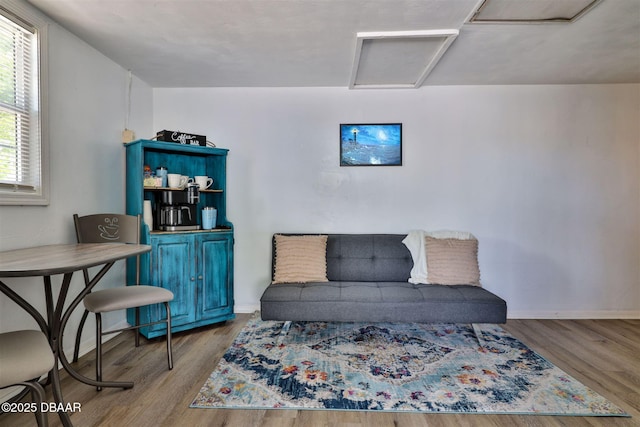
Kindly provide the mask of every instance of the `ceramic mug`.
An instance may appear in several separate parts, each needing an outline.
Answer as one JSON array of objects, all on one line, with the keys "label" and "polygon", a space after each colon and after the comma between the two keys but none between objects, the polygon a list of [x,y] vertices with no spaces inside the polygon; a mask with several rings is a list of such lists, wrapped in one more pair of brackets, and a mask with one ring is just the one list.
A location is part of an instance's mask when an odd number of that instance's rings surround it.
[{"label": "ceramic mug", "polygon": [[199,184],[199,189],[202,190],[208,189],[213,183],[213,179],[207,176],[195,176],[195,183]]},{"label": "ceramic mug", "polygon": [[167,174],[168,184],[170,188],[174,188],[183,189],[187,183],[188,181],[188,177],[180,175],[181,174]]}]

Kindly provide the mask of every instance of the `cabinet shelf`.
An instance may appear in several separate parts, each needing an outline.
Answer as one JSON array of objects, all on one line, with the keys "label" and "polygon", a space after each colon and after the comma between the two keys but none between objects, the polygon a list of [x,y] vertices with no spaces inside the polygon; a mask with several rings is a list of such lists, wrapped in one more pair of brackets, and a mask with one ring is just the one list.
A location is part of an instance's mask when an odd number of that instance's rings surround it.
[{"label": "cabinet shelf", "polygon": [[[167,187],[143,187],[145,192],[146,191],[184,191],[184,189]],[[225,190],[219,189],[206,189],[204,190],[199,190],[199,192],[204,193],[221,193]]]},{"label": "cabinet shelf", "polygon": [[169,235],[182,234],[205,233],[212,233],[229,232],[233,230],[228,227],[216,227],[218,228],[203,230],[205,229],[195,230],[173,231],[167,231],[155,230],[150,232],[151,235]]}]

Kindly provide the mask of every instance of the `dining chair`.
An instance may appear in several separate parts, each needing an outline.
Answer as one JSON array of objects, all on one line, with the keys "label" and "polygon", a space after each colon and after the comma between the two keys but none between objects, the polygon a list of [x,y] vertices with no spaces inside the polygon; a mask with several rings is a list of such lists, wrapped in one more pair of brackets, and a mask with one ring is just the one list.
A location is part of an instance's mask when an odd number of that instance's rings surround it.
[{"label": "dining chair", "polygon": [[45,394],[43,387],[38,382],[41,377],[51,371],[54,366],[54,356],[47,338],[43,332],[34,330],[20,330],[0,334],[0,389],[16,386],[23,386],[31,391],[33,405],[29,407],[35,414],[38,426],[48,426],[47,414],[41,410]]},{"label": "dining chair", "polygon": [[[89,312],[95,313],[96,322],[96,381],[102,381],[102,336],[126,330],[135,330],[135,346],[139,347],[139,328],[161,323],[166,323],[166,338],[168,365],[169,369],[173,369],[171,334],[171,313],[169,303],[175,297],[171,291],[160,287],[140,284],[140,263],[139,255],[136,259],[136,281],[134,285],[92,291],[84,297],[83,302],[85,309],[77,332],[74,353],[74,362],[78,360],[79,345],[83,327]],[[140,216],[107,213],[82,216],[73,215],[77,239],[78,243],[111,243],[140,244]],[[135,309],[135,324],[127,327],[108,331],[102,331],[102,313],[124,309]],[[164,305],[166,312],[166,319],[148,323],[140,324],[140,307],[160,303]],[[91,280],[87,269],[83,270],[85,284]],[[97,389],[102,390],[98,385]]]}]

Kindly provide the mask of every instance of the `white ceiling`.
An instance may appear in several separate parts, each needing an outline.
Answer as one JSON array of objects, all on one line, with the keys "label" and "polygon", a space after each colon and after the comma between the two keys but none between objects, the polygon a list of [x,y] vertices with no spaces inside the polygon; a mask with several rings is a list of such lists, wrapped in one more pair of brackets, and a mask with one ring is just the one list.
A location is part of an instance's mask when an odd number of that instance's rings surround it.
[{"label": "white ceiling", "polygon": [[465,24],[479,5],[480,0],[27,0],[47,15],[153,87],[270,87],[349,86],[356,47],[356,32],[458,29],[459,35],[425,81],[423,85],[640,83],[640,0],[604,0],[580,19],[570,24]]}]

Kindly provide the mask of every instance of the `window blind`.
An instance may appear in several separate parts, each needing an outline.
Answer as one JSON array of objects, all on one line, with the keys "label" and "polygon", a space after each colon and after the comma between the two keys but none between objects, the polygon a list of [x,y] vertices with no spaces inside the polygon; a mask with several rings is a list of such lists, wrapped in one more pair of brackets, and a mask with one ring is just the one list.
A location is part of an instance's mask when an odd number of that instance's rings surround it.
[{"label": "window blind", "polygon": [[5,192],[38,193],[41,189],[42,182],[41,170],[38,83],[38,51],[36,29],[0,9],[0,191]]}]

